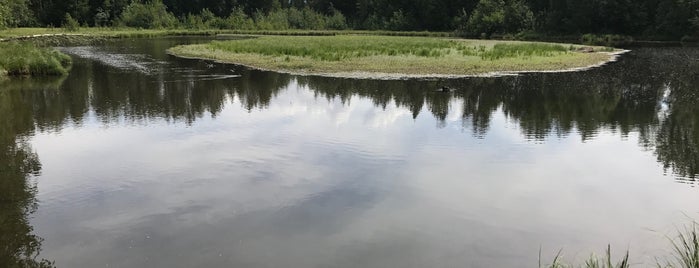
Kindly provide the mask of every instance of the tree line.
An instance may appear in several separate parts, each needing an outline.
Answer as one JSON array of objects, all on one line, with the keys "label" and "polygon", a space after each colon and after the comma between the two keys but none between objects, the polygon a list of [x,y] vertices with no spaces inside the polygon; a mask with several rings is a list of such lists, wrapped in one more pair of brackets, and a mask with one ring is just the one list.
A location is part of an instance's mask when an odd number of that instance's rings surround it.
[{"label": "tree line", "polygon": [[455,31],[467,36],[488,37],[494,34],[506,34],[531,33],[552,35],[615,34],[646,37],[653,39],[675,39],[699,35],[699,0],[455,0],[238,0],[0,0],[0,25],[5,27],[48,26],[61,27],[70,19],[83,26],[127,26],[145,28],[202,28],[284,30],[289,29],[338,29],[424,31]]}]

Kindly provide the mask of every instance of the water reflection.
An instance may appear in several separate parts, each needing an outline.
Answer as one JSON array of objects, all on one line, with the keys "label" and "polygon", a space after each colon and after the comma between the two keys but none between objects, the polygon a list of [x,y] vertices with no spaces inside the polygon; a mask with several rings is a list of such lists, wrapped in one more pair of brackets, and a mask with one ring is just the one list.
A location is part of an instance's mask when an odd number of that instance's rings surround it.
[{"label": "water reflection", "polygon": [[[0,266],[51,266],[47,260],[35,260],[42,240],[33,233],[28,220],[36,205],[36,185],[32,180],[41,168],[39,158],[27,141],[37,132],[44,133],[60,132],[68,128],[79,129],[86,125],[142,127],[183,122],[190,127],[210,117],[216,119],[229,105],[239,105],[250,114],[259,113],[298,99],[281,97],[296,89],[301,96],[309,92],[315,100],[328,100],[323,113],[334,113],[335,103],[348,108],[353,101],[368,100],[374,105],[373,113],[382,113],[385,119],[375,124],[397,124],[390,113],[407,114],[414,120],[430,116],[436,128],[445,128],[456,119],[460,128],[477,140],[484,139],[494,131],[493,122],[501,117],[517,127],[521,136],[532,143],[552,143],[575,133],[586,143],[600,139],[600,133],[617,133],[624,137],[637,134],[640,147],[655,153],[660,164],[682,182],[693,182],[699,172],[699,92],[699,49],[640,49],[622,58],[621,62],[583,73],[535,74],[512,77],[422,81],[381,81],[292,76],[200,61],[175,59],[163,54],[164,49],[178,43],[196,40],[159,40],[131,40],[96,48],[69,48],[65,50],[79,56],[69,77],[47,81],[26,80],[6,81],[0,86],[0,144],[4,148],[0,163],[1,210],[0,241],[4,246]],[[201,156],[201,170],[209,170],[204,159],[223,164],[229,170],[215,170],[215,166],[204,175],[196,170],[180,170],[175,164],[169,169],[182,184],[194,188],[208,179],[237,174],[250,180],[244,189],[236,190],[237,198],[268,208],[246,211],[240,203],[219,211],[233,211],[243,216],[215,220],[218,224],[189,226],[182,239],[198,244],[219,243],[202,249],[199,260],[192,260],[192,266],[209,262],[216,267],[214,248],[233,247],[237,255],[227,257],[236,261],[264,260],[265,237],[290,237],[306,233],[314,236],[329,235],[346,228],[350,219],[377,212],[369,209],[385,198],[385,192],[402,187],[395,182],[381,179],[390,168],[404,160],[379,150],[368,152],[346,146],[347,141],[338,139],[332,145],[364,157],[347,159],[340,153],[321,156],[316,167],[293,167],[266,154],[279,149],[253,143],[236,149],[247,153],[247,160],[224,155]],[[272,191],[282,200],[303,196],[300,201],[280,209],[253,194],[255,187],[269,187],[264,181],[282,181],[282,177],[315,177],[313,171],[323,167],[334,167],[323,171],[324,176],[340,179],[328,188],[309,197],[275,184]],[[363,244],[345,246],[350,254],[341,256],[357,264],[355,256],[366,256],[376,252],[401,259],[410,267],[410,257],[429,250],[425,245],[387,230],[369,249]],[[150,213],[147,222],[165,224],[230,201],[214,199],[177,208],[173,213]],[[293,259],[295,264],[312,264],[297,257],[315,255],[298,248],[266,263],[234,263],[240,265],[285,264],[271,262]],[[112,206],[137,205],[146,198],[139,195],[160,188],[146,185],[142,192],[120,192],[132,199]],[[146,221],[124,213],[102,225],[116,226]],[[171,240],[150,225],[135,225],[140,233]],[[173,241],[166,253],[175,256],[189,248],[180,242]],[[284,156],[290,159],[306,159],[298,151],[313,151],[313,143]],[[314,261],[331,266],[338,261],[319,254]],[[134,244],[135,238],[119,238],[113,244],[126,247]],[[279,146],[293,144],[296,137],[270,141]],[[110,260],[125,260],[125,252],[111,252]],[[449,93],[435,91],[443,85],[457,90]],[[111,178],[109,166],[105,166],[104,182]],[[58,215],[59,223],[77,215]],[[148,174],[138,177],[146,180],[163,174]],[[215,240],[221,234],[226,234],[227,243]],[[178,266],[179,258],[172,257],[170,266]],[[431,210],[416,202],[415,210]],[[229,245],[229,241],[243,241],[246,245]],[[81,212],[98,214],[98,207]],[[431,264],[429,258],[411,263]],[[248,135],[245,129],[236,129],[238,135]],[[157,253],[156,245],[145,245],[151,251]],[[489,239],[473,234],[477,242]],[[336,120],[342,121],[342,111],[337,111]],[[109,162],[110,155],[101,155],[102,161]],[[97,191],[102,199],[111,193]],[[135,266],[148,262],[128,261]],[[234,233],[226,226],[236,226]],[[168,148],[158,148],[162,152],[169,152]],[[175,162],[183,160],[171,155]],[[255,161],[256,156],[267,161]],[[276,122],[282,127],[283,118]],[[274,243],[292,243],[285,240]]]},{"label": "water reflection", "polygon": [[[30,215],[36,211],[37,207],[36,193],[37,189],[33,177],[39,174],[41,170],[41,164],[38,157],[26,140],[34,133],[34,119],[33,102],[39,100],[35,97],[55,91],[61,81],[49,80],[47,81],[20,81],[1,87],[0,94],[0,145],[0,206],[0,267],[53,267],[51,262],[37,257],[40,252],[42,239],[33,233],[33,227],[29,224]],[[11,94],[18,87],[29,87],[36,90],[30,94]]]}]

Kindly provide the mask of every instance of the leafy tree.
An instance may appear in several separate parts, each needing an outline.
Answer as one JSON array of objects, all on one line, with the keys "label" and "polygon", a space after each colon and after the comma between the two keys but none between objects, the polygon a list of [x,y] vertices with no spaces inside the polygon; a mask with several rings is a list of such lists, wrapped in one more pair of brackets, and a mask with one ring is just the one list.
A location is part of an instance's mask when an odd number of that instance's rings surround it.
[{"label": "leafy tree", "polygon": [[145,3],[134,2],[127,6],[122,15],[121,21],[127,26],[147,29],[158,28],[164,28],[175,27],[177,20],[172,13],[168,12],[167,7],[163,4],[162,0],[151,0]]},{"label": "leafy tree", "polygon": [[226,27],[224,28],[233,29],[246,29],[246,30],[255,28],[254,21],[240,8],[236,8],[231,13],[225,21]]},{"label": "leafy tree", "polygon": [[331,15],[326,18],[326,24],[327,28],[331,29],[340,30],[347,29],[348,27],[346,18],[342,13],[342,12],[332,7],[331,11]]},{"label": "leafy tree", "polygon": [[699,36],[699,0],[450,0],[348,0],[344,1],[318,0],[0,0],[0,27],[63,25],[66,12],[80,24],[88,24],[97,26],[120,25],[143,28],[163,28],[176,27],[180,22],[187,28],[225,28],[229,29],[252,28],[281,30],[290,28],[309,29],[371,29],[451,31],[455,30],[470,36],[489,36],[496,33],[515,33],[526,31],[557,35],[580,34],[611,34],[658,37],[677,39],[683,36]]},{"label": "leafy tree", "polygon": [[8,6],[7,4],[7,0],[0,0],[0,29],[2,29],[6,28],[9,23],[8,23],[10,11]]},{"label": "leafy tree", "polygon": [[504,0],[481,0],[473,12],[473,15],[468,19],[466,27],[467,33],[473,36],[479,36],[477,35],[488,37],[494,33],[502,31],[505,23],[506,5]]},{"label": "leafy tree", "polygon": [[387,24],[387,28],[391,30],[395,30],[399,31],[404,30],[409,30],[412,25],[409,19],[404,13],[402,10],[400,10],[393,12],[393,13],[389,20]]},{"label": "leafy tree", "polygon": [[79,25],[78,21],[73,18],[68,12],[67,14],[66,12],[64,21],[62,25],[64,29],[65,29],[68,31],[76,31],[78,30],[80,25]]},{"label": "leafy tree", "polygon": [[98,8],[94,19],[95,20],[94,25],[100,27],[108,25],[110,18],[110,14],[101,8]]},{"label": "leafy tree", "polygon": [[29,5],[27,0],[0,0],[0,27],[24,27],[36,25],[36,21],[34,17],[33,12],[29,9]]}]

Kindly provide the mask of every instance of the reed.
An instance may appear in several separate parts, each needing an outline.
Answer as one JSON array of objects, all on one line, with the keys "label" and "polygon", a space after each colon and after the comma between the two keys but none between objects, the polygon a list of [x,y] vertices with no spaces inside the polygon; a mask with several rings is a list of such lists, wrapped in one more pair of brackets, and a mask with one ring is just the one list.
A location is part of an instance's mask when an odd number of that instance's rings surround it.
[{"label": "reed", "polygon": [[16,76],[58,75],[63,75],[67,74],[72,62],[69,56],[51,48],[39,47],[31,43],[25,42],[5,42],[0,44],[0,73],[5,75]]}]

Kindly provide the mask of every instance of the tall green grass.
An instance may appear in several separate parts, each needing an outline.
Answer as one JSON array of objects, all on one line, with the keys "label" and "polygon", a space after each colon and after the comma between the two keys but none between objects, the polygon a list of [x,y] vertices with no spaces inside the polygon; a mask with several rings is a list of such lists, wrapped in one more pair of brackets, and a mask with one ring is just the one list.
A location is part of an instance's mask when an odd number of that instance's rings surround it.
[{"label": "tall green grass", "polygon": [[[661,261],[656,258],[656,262],[655,266],[661,268],[699,268],[699,232],[696,222],[692,222],[691,226],[687,226],[683,229],[679,229],[675,237],[667,237],[670,243],[673,252],[672,256]],[[550,264],[542,265],[541,260],[541,251],[539,254],[539,268],[571,268],[575,267],[590,268],[626,268],[630,267],[629,256],[628,250],[620,261],[615,263],[612,260],[610,246],[607,246],[606,255],[601,259],[593,255],[581,266],[570,265],[563,263],[560,250],[556,255]]]},{"label": "tall green grass", "polygon": [[211,43],[210,47],[234,53],[250,53],[271,56],[294,56],[305,57],[325,61],[340,61],[346,59],[381,55],[396,56],[411,55],[427,57],[437,57],[444,56],[453,48],[460,49],[457,42],[431,38],[382,37],[372,36],[312,36],[280,37],[268,37],[231,41],[219,41]]},{"label": "tall green grass", "polygon": [[[678,232],[677,237],[673,238],[668,238],[671,242],[674,251],[674,255],[672,259],[666,261],[664,267],[681,268],[699,268],[699,233],[697,229],[697,223],[693,221],[691,227],[687,227],[683,230]],[[663,267],[660,263],[658,267]]]},{"label": "tall green grass", "polygon": [[6,42],[0,44],[0,72],[11,76],[40,75],[62,75],[67,74],[72,62],[69,56],[54,49],[39,47],[31,43],[23,42]]},{"label": "tall green grass", "polygon": [[497,44],[490,48],[483,45],[473,44],[462,41],[435,38],[415,37],[360,36],[298,36],[292,37],[280,36],[270,37],[266,36],[257,38],[231,41],[219,41],[213,42],[209,45],[211,49],[234,53],[258,54],[266,56],[290,56],[305,57],[323,61],[339,61],[356,58],[375,56],[412,56],[436,58],[448,55],[473,56],[478,56],[486,60],[496,60],[506,58],[538,56],[551,56],[568,52],[567,48],[561,45],[530,43]]},{"label": "tall green grass", "polygon": [[630,268],[629,257],[629,252],[627,251],[620,261],[616,262],[612,261],[611,247],[612,246],[608,245],[604,256],[601,258],[593,254],[585,261],[584,265],[580,266],[573,265],[564,263],[562,259],[561,251],[558,252],[551,263],[552,264],[542,265],[541,260],[541,251],[539,258],[539,268],[572,268],[576,267],[587,268]]},{"label": "tall green grass", "polygon": [[492,49],[484,51],[481,55],[482,58],[490,60],[495,60],[505,58],[521,57],[542,56],[547,57],[568,52],[569,49],[562,45],[556,44],[534,43],[520,43],[514,44],[495,44]]}]

